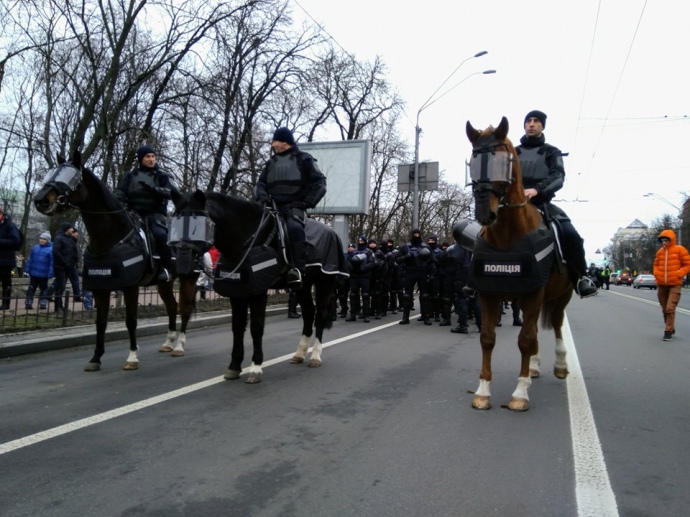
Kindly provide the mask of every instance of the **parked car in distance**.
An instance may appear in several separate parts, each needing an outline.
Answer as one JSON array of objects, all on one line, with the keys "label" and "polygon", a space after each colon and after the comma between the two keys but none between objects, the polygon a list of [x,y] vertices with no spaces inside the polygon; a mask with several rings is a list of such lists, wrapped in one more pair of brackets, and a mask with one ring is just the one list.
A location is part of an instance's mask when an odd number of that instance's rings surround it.
[{"label": "parked car in distance", "polygon": [[618,275],[618,273],[613,272],[615,273],[611,273],[609,280],[610,283],[615,285]]},{"label": "parked car in distance", "polygon": [[657,284],[654,276],[650,274],[641,274],[636,276],[632,283],[633,288],[638,288],[638,289],[642,288],[657,289]]},{"label": "parked car in distance", "polygon": [[623,272],[618,275],[618,276],[615,281],[615,285],[624,285],[628,286],[632,285],[632,278],[629,272]]}]

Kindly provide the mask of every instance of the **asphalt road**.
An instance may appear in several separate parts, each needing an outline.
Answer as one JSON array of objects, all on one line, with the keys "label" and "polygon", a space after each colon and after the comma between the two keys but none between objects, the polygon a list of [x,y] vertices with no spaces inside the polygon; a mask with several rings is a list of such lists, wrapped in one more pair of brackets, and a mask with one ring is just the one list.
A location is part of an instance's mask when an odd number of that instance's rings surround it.
[{"label": "asphalt road", "polygon": [[91,355],[91,345],[0,360],[0,514],[4,516],[173,516],[178,515],[307,516],[505,516],[685,516],[690,502],[687,435],[688,352],[690,348],[690,293],[684,292],[674,341],[661,342],[663,328],[655,292],[615,286],[593,299],[572,301],[567,316],[572,336],[569,379],[561,382],[551,374],[554,338],[549,332],[541,331],[542,375],[530,388],[531,410],[516,414],[500,407],[509,401],[519,370],[516,326],[498,328],[499,341],[494,355],[493,410],[482,412],[471,409],[471,392],[477,388],[481,356],[476,326],[469,336],[458,336],[439,326],[397,325],[394,315],[368,324],[338,321],[326,335],[321,369],[287,363],[297,345],[299,324],[282,316],[270,317],[265,336],[264,382],[254,385],[221,379],[229,360],[230,325],[190,331],[184,358],[175,358],[156,352],[165,335],[141,337],[139,371],[121,371],[128,352],[125,341],[109,344],[100,373],[81,371]]}]

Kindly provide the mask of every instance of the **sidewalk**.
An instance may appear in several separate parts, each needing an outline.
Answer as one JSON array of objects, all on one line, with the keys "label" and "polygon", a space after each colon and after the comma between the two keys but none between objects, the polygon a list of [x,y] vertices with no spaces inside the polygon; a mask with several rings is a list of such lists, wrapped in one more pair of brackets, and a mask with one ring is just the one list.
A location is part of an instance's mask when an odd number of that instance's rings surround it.
[{"label": "sidewalk", "polygon": [[[74,327],[64,327],[56,329],[4,334],[0,336],[0,359],[26,354],[89,345],[95,346],[96,329],[94,324]],[[230,310],[215,312],[199,313],[191,318],[188,324],[188,331],[199,328],[228,324],[233,320]],[[149,336],[158,334],[163,335],[167,332],[167,316],[155,318],[139,319],[137,329],[137,337]],[[109,322],[106,332],[106,346],[113,341],[128,340],[128,334],[124,321]],[[268,306],[267,311],[267,317],[287,314],[287,306]],[[180,324],[178,317],[178,330]]]}]

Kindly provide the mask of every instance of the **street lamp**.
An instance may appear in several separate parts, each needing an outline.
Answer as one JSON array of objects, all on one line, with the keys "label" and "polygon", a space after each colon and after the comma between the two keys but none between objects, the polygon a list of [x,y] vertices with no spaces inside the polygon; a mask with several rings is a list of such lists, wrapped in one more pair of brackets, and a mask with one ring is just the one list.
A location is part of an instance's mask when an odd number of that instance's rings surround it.
[{"label": "street lamp", "polygon": [[471,74],[454,86],[436,98],[434,98],[441,89],[453,76],[466,61],[486,55],[488,51],[481,51],[465,59],[464,59],[440,85],[422,105],[418,111],[416,120],[415,133],[414,179],[413,200],[413,218],[412,225],[413,229],[417,229],[419,225],[419,136],[421,132],[419,125],[419,119],[421,112],[466,80],[475,75],[482,74],[491,74],[497,72],[494,70],[488,70]]},{"label": "street lamp", "polygon": [[683,219],[682,221],[682,209],[678,207],[667,199],[655,193],[649,192],[651,193],[644,194],[643,197],[653,197],[658,199],[664,202],[678,211],[678,216],[679,222],[677,243],[680,245],[683,243],[681,238]]}]

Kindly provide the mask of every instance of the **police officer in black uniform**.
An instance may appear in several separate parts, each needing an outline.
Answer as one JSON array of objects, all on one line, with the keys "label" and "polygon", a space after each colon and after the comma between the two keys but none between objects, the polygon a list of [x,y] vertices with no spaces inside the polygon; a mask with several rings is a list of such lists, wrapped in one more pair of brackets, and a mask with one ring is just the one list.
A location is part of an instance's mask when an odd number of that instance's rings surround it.
[{"label": "police officer in black uniform", "polygon": [[286,223],[290,242],[292,264],[293,268],[287,275],[288,286],[297,289],[301,287],[301,280],[306,264],[306,209],[314,208],[326,193],[326,179],[320,170],[315,160],[310,154],[300,151],[295,142],[293,134],[287,127],[280,127],[274,133],[271,145],[274,155],[266,164],[258,180],[254,193],[256,201],[267,204],[272,199]]},{"label": "police officer in black uniform", "polygon": [[429,307],[430,313],[428,317],[439,323],[442,311],[441,286],[443,280],[442,276],[443,270],[439,265],[439,260],[443,253],[443,251],[438,244],[438,237],[434,234],[430,234],[427,238],[427,242],[432,254],[431,260],[427,262],[427,286],[429,294]]},{"label": "police officer in black uniform", "polygon": [[344,321],[351,322],[357,320],[357,315],[361,312],[362,319],[365,323],[369,323],[370,305],[370,288],[371,272],[374,267],[374,257],[372,252],[367,246],[367,238],[361,235],[357,239],[357,248],[348,253],[347,261],[350,278],[350,316]]},{"label": "police officer in black uniform", "polygon": [[598,290],[586,276],[587,268],[583,240],[564,211],[558,207],[550,203],[557,191],[561,189],[564,183],[565,173],[562,154],[558,148],[546,143],[543,132],[547,116],[542,111],[532,110],[525,117],[524,124],[525,134],[521,139],[521,144],[517,147],[520,163],[525,197],[551,218],[558,221],[562,230],[562,241],[563,253],[572,273],[572,280],[576,293],[583,298],[596,295]]},{"label": "police officer in black uniform", "polygon": [[177,190],[169,174],[163,171],[157,163],[156,151],[150,146],[144,145],[136,150],[138,162],[138,167],[127,173],[120,181],[114,192],[118,200],[140,216],[146,224],[149,232],[154,236],[155,250],[159,255],[162,268],[158,278],[158,282],[166,282],[171,280],[172,253],[167,241],[168,237],[167,224],[167,204],[172,192]]},{"label": "police officer in black uniform", "polygon": [[429,295],[427,291],[427,263],[431,258],[431,251],[426,243],[422,241],[421,233],[419,229],[414,229],[411,233],[410,241],[400,247],[400,251],[396,259],[398,263],[404,266],[403,275],[404,295],[404,301],[403,316],[398,324],[409,324],[409,316],[413,306],[414,289],[416,284],[419,291],[420,299],[420,312],[422,316],[421,321],[426,325],[431,325],[432,323],[428,316],[430,312],[429,303]]},{"label": "police officer in black uniform", "polygon": [[384,282],[388,271],[388,267],[383,250],[378,247],[378,242],[374,239],[369,239],[368,246],[373,255],[374,266],[371,271],[370,283],[371,303],[371,311],[377,320],[386,315],[387,303],[387,298],[384,299]]},{"label": "police officer in black uniform", "polygon": [[475,322],[481,332],[481,310],[478,296],[468,296],[463,289],[466,285],[469,278],[471,263],[471,253],[460,245],[461,240],[462,228],[457,225],[452,232],[456,243],[448,248],[445,253],[445,260],[448,262],[447,267],[447,276],[446,283],[452,285],[455,298],[455,309],[458,316],[458,323],[456,327],[450,330],[453,333],[469,334],[468,328],[469,310],[472,309]]}]

